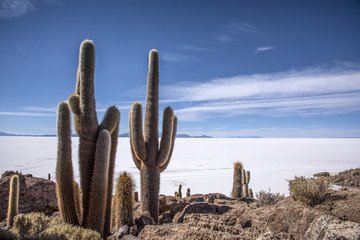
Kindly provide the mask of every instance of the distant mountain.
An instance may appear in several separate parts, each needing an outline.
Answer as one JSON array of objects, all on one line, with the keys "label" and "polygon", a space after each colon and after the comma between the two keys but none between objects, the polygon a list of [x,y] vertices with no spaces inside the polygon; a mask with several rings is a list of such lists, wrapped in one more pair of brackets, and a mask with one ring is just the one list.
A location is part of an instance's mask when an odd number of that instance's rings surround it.
[{"label": "distant mountain", "polygon": [[195,136],[191,138],[213,138],[211,136],[203,135],[199,136]]},{"label": "distant mountain", "polygon": [[187,134],[178,134],[177,133],[176,138],[191,138],[191,136]]},{"label": "distant mountain", "polygon": [[15,134],[4,133],[6,132],[0,132],[0,136],[19,136]]},{"label": "distant mountain", "polygon": [[119,137],[129,137],[129,133],[122,133],[124,134],[119,134]]},{"label": "distant mountain", "polygon": [[260,136],[230,136],[232,137],[228,137],[231,138],[263,138]]}]

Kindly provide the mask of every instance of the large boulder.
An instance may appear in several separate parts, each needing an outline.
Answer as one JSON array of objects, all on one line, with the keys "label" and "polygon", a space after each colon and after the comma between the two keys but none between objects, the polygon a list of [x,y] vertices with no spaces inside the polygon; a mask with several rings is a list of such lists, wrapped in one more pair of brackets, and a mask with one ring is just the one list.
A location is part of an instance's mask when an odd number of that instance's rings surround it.
[{"label": "large boulder", "polygon": [[310,226],[305,234],[304,239],[313,240],[337,239],[343,239],[356,240],[360,239],[360,224],[358,223],[347,221],[343,221],[335,218],[335,217],[328,215],[322,215],[311,223]]},{"label": "large boulder", "polygon": [[56,211],[58,211],[55,183],[53,181],[41,178],[34,177],[30,174],[23,175],[23,174],[12,171],[7,171],[1,176],[0,183],[0,221],[6,219],[7,209],[8,211],[9,188],[11,176],[15,174],[19,175],[19,213],[39,212],[43,212],[46,214],[51,214]]}]

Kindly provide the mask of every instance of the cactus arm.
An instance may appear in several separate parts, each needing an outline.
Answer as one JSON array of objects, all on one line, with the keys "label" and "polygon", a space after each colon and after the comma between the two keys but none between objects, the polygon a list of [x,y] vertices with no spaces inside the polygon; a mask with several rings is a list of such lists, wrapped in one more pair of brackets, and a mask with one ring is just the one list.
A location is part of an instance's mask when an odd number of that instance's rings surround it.
[{"label": "cactus arm", "polygon": [[96,146],[95,159],[94,171],[92,176],[91,187],[88,212],[86,220],[83,224],[86,228],[90,228],[99,231],[103,236],[105,217],[106,203],[108,178],[109,166],[110,148],[111,142],[110,133],[104,128],[99,134]]},{"label": "cactus arm", "polygon": [[89,136],[90,135],[97,131],[98,124],[97,119],[96,112],[94,83],[95,54],[95,47],[92,41],[86,40],[82,42],[80,49],[79,72],[80,70],[80,99],[81,121],[82,127],[85,132],[89,132]]},{"label": "cactus arm", "polygon": [[131,111],[130,109],[129,116],[129,133],[130,147],[133,160],[137,168],[140,170],[141,164],[142,164],[140,159],[138,159],[134,151],[134,149],[132,143],[132,134],[131,127],[132,129],[131,118]]},{"label": "cactus arm", "polygon": [[147,93],[145,110],[144,127],[144,137],[146,146],[148,153],[152,156],[156,156],[158,149],[159,142],[158,139],[158,110],[159,88],[159,61],[158,52],[154,49],[149,52],[149,68],[147,84]]},{"label": "cactus arm", "polygon": [[113,185],[113,181],[115,165],[115,161],[117,148],[118,141],[119,125],[119,120],[114,130],[111,134],[111,143],[110,158],[109,165],[108,178],[107,199],[105,214],[104,233],[105,236],[109,234],[111,231],[110,224],[111,226],[111,204]]},{"label": "cactus arm", "polygon": [[174,147],[175,141],[177,130],[177,117],[178,116],[174,115],[173,122],[173,127],[172,136],[171,147],[168,157],[167,161],[163,164],[164,165],[159,166],[160,173],[164,171],[167,167],[169,163],[172,156],[173,151]]},{"label": "cactus arm", "polygon": [[76,225],[80,224],[79,223],[75,203],[73,184],[73,170],[71,156],[71,129],[70,110],[68,104],[65,102],[60,102],[58,106],[57,119],[58,148],[57,157],[56,174],[56,178],[57,182],[56,187],[57,196],[60,213],[65,222]]},{"label": "cactus arm", "polygon": [[147,152],[144,140],[142,128],[142,112],[141,105],[139,102],[135,102],[132,107],[131,110],[130,118],[129,120],[131,123],[129,127],[131,134],[130,138],[133,151],[136,155],[136,158],[142,161],[145,161],[147,156]]},{"label": "cactus arm", "polygon": [[77,71],[77,77],[76,82],[75,93],[76,95],[80,95],[80,81],[81,83],[80,78],[81,80],[80,67],[79,68],[80,64],[79,64]]},{"label": "cactus arm", "polygon": [[246,184],[249,184],[250,180],[250,171],[247,171],[246,174]]},{"label": "cactus arm", "polygon": [[160,166],[164,165],[165,163],[169,158],[168,158],[171,148],[172,148],[173,134],[174,115],[173,111],[170,106],[164,109],[163,126],[162,135],[161,139],[159,152],[157,158],[157,165]]},{"label": "cactus arm", "polygon": [[74,127],[77,134],[79,136],[81,135],[81,131],[80,116],[81,113],[80,108],[80,100],[79,95],[75,94],[73,94],[69,96],[68,100],[70,108],[73,113]]},{"label": "cactus arm", "polygon": [[120,112],[116,106],[113,106],[108,108],[104,117],[99,127],[99,131],[103,130],[104,129],[108,130],[111,135],[117,126],[118,127],[119,122],[120,118]]}]

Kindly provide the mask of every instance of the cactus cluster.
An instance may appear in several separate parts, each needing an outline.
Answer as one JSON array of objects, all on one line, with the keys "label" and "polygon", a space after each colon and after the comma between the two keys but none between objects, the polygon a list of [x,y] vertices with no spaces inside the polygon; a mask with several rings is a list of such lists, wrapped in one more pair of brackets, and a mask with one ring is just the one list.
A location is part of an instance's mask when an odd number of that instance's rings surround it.
[{"label": "cactus cluster", "polygon": [[18,213],[19,192],[19,179],[18,175],[13,175],[11,178],[10,182],[9,197],[8,207],[7,218],[7,226],[13,226],[14,218]]},{"label": "cactus cluster", "polygon": [[[114,106],[108,109],[100,125],[99,126],[95,107],[94,86],[95,48],[93,42],[89,40],[86,40],[81,43],[75,93],[69,96],[68,102],[61,101],[58,106],[57,119],[58,148],[56,172],[58,205],[59,205],[60,213],[64,220],[68,223],[81,226],[99,231],[105,237],[110,231],[111,199],[115,159],[117,144],[120,115],[119,110]],[[79,161],[80,177],[81,199],[79,195],[79,191],[74,189],[74,181],[71,154],[71,131],[70,108],[73,113],[73,117],[75,130],[79,138]]]},{"label": "cactus cluster", "polygon": [[163,116],[163,124],[161,141],[159,147],[158,124],[159,92],[159,58],[157,50],[151,50],[149,54],[149,70],[147,84],[147,93],[145,109],[144,128],[144,132],[142,125],[142,106],[138,101],[133,104],[129,113],[129,125],[130,145],[133,159],[136,166],[140,171],[141,185],[141,208],[143,212],[149,212],[155,222],[158,222],[159,208],[160,173],[166,169],[170,161],[175,141],[177,126],[177,118],[170,107],[165,108]]},{"label": "cactus cluster", "polygon": [[235,162],[234,165],[234,169],[233,186],[231,196],[232,194],[232,198],[237,198],[248,197],[253,198],[253,193],[251,188],[249,188],[250,176],[250,171],[246,171],[243,167],[243,164],[240,162]]}]

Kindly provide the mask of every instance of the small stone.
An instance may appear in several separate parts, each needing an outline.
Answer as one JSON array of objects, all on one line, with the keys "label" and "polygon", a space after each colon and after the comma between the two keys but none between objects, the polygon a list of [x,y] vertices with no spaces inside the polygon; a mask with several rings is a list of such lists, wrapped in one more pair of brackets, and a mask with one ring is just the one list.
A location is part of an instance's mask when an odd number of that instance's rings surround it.
[{"label": "small stone", "polygon": [[119,239],[123,237],[125,235],[129,233],[129,227],[127,225],[123,225],[122,227],[121,225],[118,231],[118,234],[117,235]]}]

